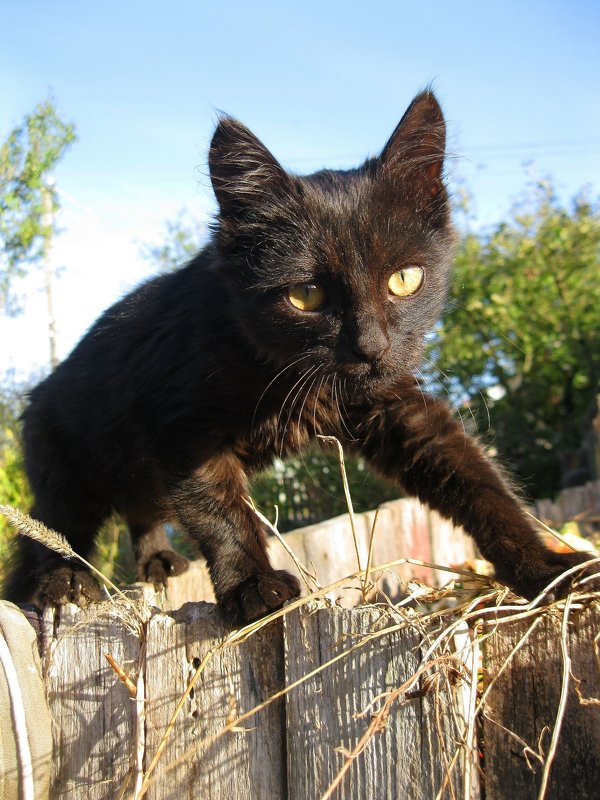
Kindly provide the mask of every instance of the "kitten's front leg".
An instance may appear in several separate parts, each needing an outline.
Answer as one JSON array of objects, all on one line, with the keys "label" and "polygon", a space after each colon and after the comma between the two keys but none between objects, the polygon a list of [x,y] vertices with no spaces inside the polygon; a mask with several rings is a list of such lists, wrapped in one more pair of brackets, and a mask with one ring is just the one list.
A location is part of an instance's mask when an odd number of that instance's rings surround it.
[{"label": "kitten's front leg", "polygon": [[445,404],[421,392],[420,387],[413,385],[404,388],[388,402],[370,410],[363,422],[363,452],[378,471],[388,478],[397,481],[409,492],[467,531],[475,540],[483,556],[494,564],[497,578],[525,597],[533,598],[556,577],[569,568],[590,559],[586,553],[559,554],[550,550],[544,545],[505,478],[452,415]]},{"label": "kitten's front leg", "polygon": [[225,454],[209,460],[191,476],[177,485],[173,497],[179,520],[185,529],[197,542],[207,561],[217,600],[223,613],[231,624],[242,624],[261,617],[282,606],[284,602],[298,595],[301,589],[296,578],[285,571],[272,569],[267,555],[265,534],[258,518],[247,504],[248,490],[246,475],[238,459],[233,454]]}]

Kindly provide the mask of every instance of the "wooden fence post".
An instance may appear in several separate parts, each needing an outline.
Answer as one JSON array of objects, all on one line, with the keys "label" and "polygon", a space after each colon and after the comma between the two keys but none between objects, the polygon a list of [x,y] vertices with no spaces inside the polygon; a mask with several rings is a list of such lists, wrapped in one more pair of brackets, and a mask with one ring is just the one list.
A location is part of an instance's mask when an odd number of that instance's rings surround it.
[{"label": "wooden fence post", "polygon": [[[567,636],[563,639],[562,614],[555,610],[522,619],[512,619],[496,626],[492,622],[486,627],[490,636],[484,641],[484,686],[491,686],[484,711],[485,784],[486,800],[535,800],[538,796],[553,733],[556,727],[563,681],[568,680],[565,710],[555,757],[550,769],[545,800],[563,800],[567,797],[582,799],[600,797],[600,663],[599,654],[600,605],[570,611]],[[564,641],[572,664],[565,663],[562,647]]]},{"label": "wooden fence post", "polygon": [[44,671],[49,705],[53,721],[54,750],[50,798],[54,800],[114,800],[132,772],[136,735],[136,713],[134,699],[106,661],[105,654],[110,654],[120,666],[133,674],[138,670],[141,638],[135,627],[124,621],[124,612],[110,603],[102,603],[84,611],[66,605],[59,613],[47,608],[44,616],[47,647],[44,659]]},{"label": "wooden fence post", "polygon": [[[321,607],[301,611],[284,618],[286,682],[288,686],[329,661],[346,654],[286,695],[289,800],[318,800],[332,783],[373,722],[375,729],[339,784],[333,796],[338,800],[377,798],[388,800],[432,800],[437,797],[464,797],[465,786],[464,710],[461,706],[458,685],[464,677],[457,667],[430,669],[418,675],[423,654],[436,629],[426,624],[427,631],[411,626],[380,635],[381,630],[405,625],[406,617],[375,607],[351,609]],[[403,689],[377,724],[376,714],[398,689]],[[415,673],[418,678],[403,686]]]},{"label": "wooden fence post", "polygon": [[[340,784],[334,797],[358,800],[369,797],[428,800],[464,791],[464,724],[461,701],[462,668],[451,651],[431,668],[422,668],[421,659],[427,640],[438,632],[431,625],[406,627],[406,616],[377,608],[347,609],[314,605],[286,615],[285,624],[273,623],[235,646],[221,647],[227,632],[214,605],[197,602],[170,613],[154,613],[139,632],[110,603],[85,611],[63,608],[56,626],[49,611],[45,619],[51,630],[45,661],[49,703],[54,723],[55,753],[51,800],[132,798],[160,745],[182,695],[207,654],[212,654],[175,721],[151,776],[147,800],[287,800],[318,800],[345,762],[336,747],[354,748],[390,693],[397,692],[375,733]],[[223,734],[223,727],[296,682],[291,691]],[[104,658],[109,652],[142,692],[136,700]],[[341,659],[304,681],[307,674],[337,656]]]},{"label": "wooden fence post", "polygon": [[[146,796],[149,800],[280,800],[287,795],[285,761],[285,724],[283,700],[275,701],[258,714],[218,739],[214,739],[228,723],[261,703],[282,688],[284,679],[281,622],[271,624],[239,645],[219,650],[208,662],[179,715],[154,773],[154,779]],[[222,622],[215,605],[204,603],[189,603],[173,613],[156,615],[149,622],[147,636],[145,691],[147,699],[146,718],[146,769],[154,755],[177,704],[206,654],[223,640],[229,631]]]}]

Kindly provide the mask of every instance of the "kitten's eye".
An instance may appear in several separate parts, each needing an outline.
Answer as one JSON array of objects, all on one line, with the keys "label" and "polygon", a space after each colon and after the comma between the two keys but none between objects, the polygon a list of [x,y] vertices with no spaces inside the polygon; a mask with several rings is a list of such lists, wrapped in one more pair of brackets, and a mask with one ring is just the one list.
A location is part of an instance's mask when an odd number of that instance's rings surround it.
[{"label": "kitten's eye", "polygon": [[326,296],[324,288],[318,284],[306,283],[308,284],[295,284],[288,289],[288,296],[289,300],[293,306],[302,311],[315,311],[320,309],[325,304]]},{"label": "kitten's eye", "polygon": [[398,297],[406,297],[412,295],[419,289],[423,282],[424,272],[421,267],[410,267],[400,270],[392,274],[388,282],[388,288],[391,294]]}]

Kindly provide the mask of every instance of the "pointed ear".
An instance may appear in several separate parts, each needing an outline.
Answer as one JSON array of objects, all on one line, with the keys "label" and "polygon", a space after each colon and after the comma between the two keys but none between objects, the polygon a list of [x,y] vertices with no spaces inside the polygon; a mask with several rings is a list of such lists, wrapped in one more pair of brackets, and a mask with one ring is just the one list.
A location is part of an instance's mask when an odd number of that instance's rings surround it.
[{"label": "pointed ear", "polygon": [[249,129],[231,117],[224,117],[220,120],[211,142],[209,153],[209,166],[212,185],[222,213],[226,215],[236,215],[279,188],[284,188],[288,183],[288,177],[276,159],[252,133]]},{"label": "pointed ear", "polygon": [[414,182],[419,192],[432,199],[437,196],[443,187],[442,174],[446,140],[446,130],[444,118],[439,104],[432,91],[425,91],[415,97],[387,143],[380,157],[380,162],[386,171],[394,178],[407,177]]}]

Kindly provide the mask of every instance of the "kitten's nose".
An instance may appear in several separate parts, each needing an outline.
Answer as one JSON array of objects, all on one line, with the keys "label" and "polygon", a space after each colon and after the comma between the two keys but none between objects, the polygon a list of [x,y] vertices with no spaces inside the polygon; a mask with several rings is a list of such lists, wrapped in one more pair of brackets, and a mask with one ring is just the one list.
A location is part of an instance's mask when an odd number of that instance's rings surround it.
[{"label": "kitten's nose", "polygon": [[360,360],[372,363],[380,359],[389,348],[389,340],[384,331],[377,325],[371,325],[366,329],[358,333],[352,347],[354,353]]}]

